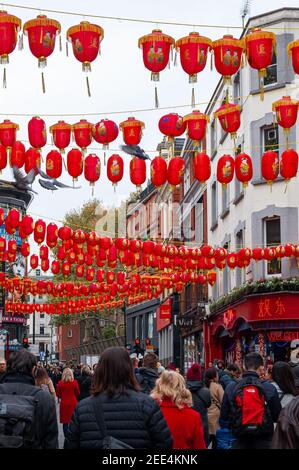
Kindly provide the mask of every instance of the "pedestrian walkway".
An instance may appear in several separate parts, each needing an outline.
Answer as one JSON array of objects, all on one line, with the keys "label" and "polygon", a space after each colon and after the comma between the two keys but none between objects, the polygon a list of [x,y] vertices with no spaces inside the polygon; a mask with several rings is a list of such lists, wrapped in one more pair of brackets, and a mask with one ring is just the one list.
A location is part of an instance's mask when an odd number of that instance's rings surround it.
[{"label": "pedestrian walkway", "polygon": [[60,404],[56,403],[56,409],[58,425],[58,435],[59,449],[63,449],[64,441],[63,427],[61,423],[60,424],[59,413],[59,405]]}]

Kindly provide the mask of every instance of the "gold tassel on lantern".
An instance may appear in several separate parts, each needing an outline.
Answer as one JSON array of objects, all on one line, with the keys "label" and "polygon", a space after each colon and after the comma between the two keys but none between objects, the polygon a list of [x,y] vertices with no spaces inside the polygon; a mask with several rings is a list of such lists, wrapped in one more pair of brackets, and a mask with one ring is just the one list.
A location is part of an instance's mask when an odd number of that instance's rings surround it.
[{"label": "gold tassel on lantern", "polygon": [[104,150],[104,166],[106,166],[106,153]]},{"label": "gold tassel on lantern", "polygon": [[264,79],[267,75],[267,71],[266,69],[262,69],[258,71],[258,75],[260,84],[260,100],[263,101],[264,99]]},{"label": "gold tassel on lantern", "polygon": [[210,70],[213,71],[213,55],[211,50],[210,66]]},{"label": "gold tassel on lantern", "polygon": [[158,92],[157,87],[155,84],[155,108],[159,108]]},{"label": "gold tassel on lantern", "polygon": [[91,93],[90,88],[89,80],[88,76],[86,76],[86,80],[87,88],[88,96],[91,97]]},{"label": "gold tassel on lantern", "polygon": [[46,92],[45,83],[44,73],[42,72],[41,71],[42,85],[42,90],[44,94]]},{"label": "gold tassel on lantern", "polygon": [[62,51],[62,39],[60,34],[59,39],[59,50]]},{"label": "gold tassel on lantern", "polygon": [[194,108],[195,106],[195,94],[194,85],[192,88],[191,103],[191,107]]},{"label": "gold tassel on lantern", "polygon": [[4,66],[3,75],[3,88],[7,88],[6,72],[6,68]]},{"label": "gold tassel on lantern", "polygon": [[177,50],[175,51],[174,62],[174,66],[177,66]]},{"label": "gold tassel on lantern", "polygon": [[69,56],[68,49],[68,43],[66,40],[66,56],[68,57]]},{"label": "gold tassel on lantern", "polygon": [[18,46],[18,50],[23,50],[24,47],[23,42],[23,34],[21,33],[19,37]]}]

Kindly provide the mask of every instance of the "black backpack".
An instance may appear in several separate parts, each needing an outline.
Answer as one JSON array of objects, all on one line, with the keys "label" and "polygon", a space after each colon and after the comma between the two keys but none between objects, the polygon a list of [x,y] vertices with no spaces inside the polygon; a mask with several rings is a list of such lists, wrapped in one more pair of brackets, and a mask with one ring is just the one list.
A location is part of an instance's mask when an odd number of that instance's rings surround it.
[{"label": "black backpack", "polygon": [[232,401],[231,426],[232,432],[235,437],[247,437],[245,436],[257,437],[273,433],[273,423],[267,399],[261,381],[257,378],[251,377],[247,377],[239,382],[235,388],[233,394]]},{"label": "black backpack", "polygon": [[36,397],[37,393],[42,390],[37,389],[33,396],[21,395],[15,392],[11,394],[2,394],[0,388],[0,448],[36,448],[37,424],[36,413],[38,401]]}]

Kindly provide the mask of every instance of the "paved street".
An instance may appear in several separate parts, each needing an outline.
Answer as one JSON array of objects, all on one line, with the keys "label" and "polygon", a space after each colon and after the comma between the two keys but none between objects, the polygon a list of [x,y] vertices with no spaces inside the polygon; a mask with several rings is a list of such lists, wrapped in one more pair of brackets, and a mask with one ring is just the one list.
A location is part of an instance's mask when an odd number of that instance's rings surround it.
[{"label": "paved street", "polygon": [[63,429],[61,422],[60,424],[59,413],[59,405],[56,401],[56,408],[57,414],[58,426],[59,436],[58,434],[59,448],[62,449],[63,449],[64,440]]}]

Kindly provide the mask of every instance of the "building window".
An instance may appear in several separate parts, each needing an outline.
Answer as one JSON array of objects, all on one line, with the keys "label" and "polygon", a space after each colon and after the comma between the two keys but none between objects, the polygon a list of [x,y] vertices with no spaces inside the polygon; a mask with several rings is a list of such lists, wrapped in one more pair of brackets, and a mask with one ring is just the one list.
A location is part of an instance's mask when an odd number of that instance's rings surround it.
[{"label": "building window", "polygon": [[45,350],[45,343],[41,342],[39,344],[39,352],[44,352]]},{"label": "building window", "polygon": [[72,338],[73,334],[72,336],[72,329],[69,329],[67,333],[67,337],[70,338]]},{"label": "building window", "polygon": [[263,145],[264,151],[270,150],[274,151],[279,152],[279,136],[278,127],[277,123],[272,125],[263,127]]},{"label": "building window", "polygon": [[226,212],[229,208],[229,185],[222,185],[222,213]]},{"label": "building window", "polygon": [[[266,219],[264,224],[265,230],[265,245],[268,247],[278,246],[281,242],[281,226],[279,217],[275,217],[270,219]],[[266,261],[267,265],[266,271],[267,275],[274,275],[281,274],[281,259],[274,259],[270,261]]]},{"label": "building window", "polygon": [[273,52],[272,60],[271,64],[267,67],[267,75],[264,79],[264,85],[266,86],[268,85],[277,83],[277,58],[275,53]]},{"label": "building window", "polygon": [[204,209],[203,198],[202,196],[196,204],[195,209],[195,242],[199,244],[203,244],[204,242]]},{"label": "building window", "polygon": [[38,297],[40,301],[41,300],[43,299],[43,295],[39,295]]},{"label": "building window", "polygon": [[211,157],[216,152],[217,148],[217,123],[215,118],[211,124],[210,128],[211,132]]},{"label": "building window", "polygon": [[216,224],[217,222],[217,215],[218,217],[217,210],[217,185],[215,181],[212,185],[212,190],[211,194],[212,202],[211,206],[212,214],[211,213],[212,226]]},{"label": "building window", "polygon": [[241,104],[242,99],[241,86],[241,76],[240,71],[235,75],[233,85],[233,89],[234,103],[237,104]]},{"label": "building window", "polygon": [[36,276],[40,276],[41,274],[41,270],[40,269],[36,269]]},{"label": "building window", "polygon": [[[241,268],[237,267],[236,270],[236,286],[239,286],[245,282],[245,268]],[[244,230],[240,230],[236,235],[236,251],[238,251],[244,247]]]},{"label": "building window", "polygon": [[190,187],[190,165],[189,163],[186,167],[185,173],[184,176],[184,194],[186,194]]},{"label": "building window", "polygon": [[136,337],[136,317],[132,317],[131,321],[132,329],[132,338],[135,339]]},{"label": "building window", "polygon": [[[230,282],[230,270],[228,266],[226,265],[223,270],[223,295],[227,294],[230,290],[231,289]],[[228,251],[230,250],[229,242],[222,246]]]},{"label": "building window", "polygon": [[45,328],[44,325],[41,325],[40,328],[40,335],[44,335],[45,334],[44,331]]},{"label": "building window", "polygon": [[40,313],[40,319],[44,319],[45,318],[45,314],[44,313]]},{"label": "building window", "polygon": [[153,313],[149,313],[148,316],[148,338],[153,338],[154,324],[154,317]]},{"label": "building window", "polygon": [[[235,177],[234,179],[235,181],[235,198],[237,198],[243,191],[243,189],[240,181]],[[235,156],[239,155],[242,151],[242,146],[241,144],[236,148],[235,155]]]}]

